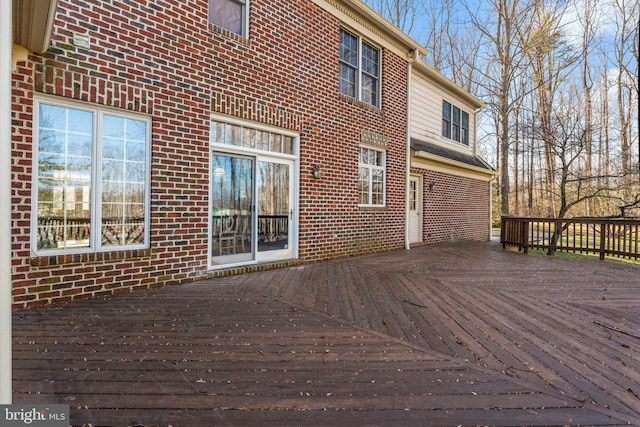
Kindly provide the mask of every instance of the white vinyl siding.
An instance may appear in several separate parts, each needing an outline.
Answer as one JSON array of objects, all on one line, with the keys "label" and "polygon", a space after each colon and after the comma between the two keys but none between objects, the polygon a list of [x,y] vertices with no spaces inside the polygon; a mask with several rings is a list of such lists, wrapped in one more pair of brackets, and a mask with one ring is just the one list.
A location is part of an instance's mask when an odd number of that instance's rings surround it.
[{"label": "white vinyl siding", "polygon": [[[458,151],[471,154],[475,152],[475,118],[474,109],[460,99],[428,80],[415,73],[412,78],[411,109],[411,126],[410,133],[411,137]],[[468,134],[469,146],[465,145],[448,138],[443,137],[443,100],[468,112],[469,112]]]}]

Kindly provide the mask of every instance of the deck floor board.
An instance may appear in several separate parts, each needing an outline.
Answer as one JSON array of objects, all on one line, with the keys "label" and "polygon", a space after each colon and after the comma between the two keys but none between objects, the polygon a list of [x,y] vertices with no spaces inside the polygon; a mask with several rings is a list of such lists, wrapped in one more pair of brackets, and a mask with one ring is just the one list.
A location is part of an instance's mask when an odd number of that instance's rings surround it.
[{"label": "deck floor board", "polygon": [[70,404],[72,425],[117,426],[143,425],[172,426],[290,426],[559,425],[640,425],[640,267],[620,263],[526,255],[505,250],[490,242],[454,242],[350,258],[140,291],[109,297],[13,313],[13,395],[15,404]]}]

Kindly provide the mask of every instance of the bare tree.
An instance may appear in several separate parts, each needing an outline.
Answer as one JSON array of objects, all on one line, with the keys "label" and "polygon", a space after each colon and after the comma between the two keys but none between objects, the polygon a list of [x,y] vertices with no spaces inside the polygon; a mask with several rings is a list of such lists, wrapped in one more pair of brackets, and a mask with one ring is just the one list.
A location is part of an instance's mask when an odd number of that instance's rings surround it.
[{"label": "bare tree", "polygon": [[620,174],[618,190],[613,195],[619,197],[618,210],[622,216],[635,214],[639,216],[638,196],[640,192],[640,156],[636,166],[633,151],[634,145],[638,144],[638,101],[638,50],[639,35],[638,22],[640,13],[638,0],[612,0],[615,31],[613,54],[615,70],[615,86],[617,110],[617,116],[613,118],[613,128],[617,134],[620,151]]},{"label": "bare tree", "polygon": [[398,28],[407,34],[412,33],[415,24],[420,11],[418,4],[420,3],[415,0],[365,0],[366,3]]},{"label": "bare tree", "polygon": [[491,12],[486,21],[480,19],[480,14],[470,13],[470,21],[476,30],[482,34],[485,40],[490,46],[490,57],[486,58],[487,68],[482,76],[482,80],[479,84],[484,90],[488,97],[488,104],[496,118],[497,150],[499,161],[498,165],[500,180],[501,210],[503,215],[509,214],[510,210],[509,196],[511,191],[509,164],[509,153],[511,142],[511,119],[515,108],[523,99],[523,92],[514,90],[515,83],[522,78],[526,70],[524,63],[527,57],[528,41],[526,37],[531,19],[531,9],[526,0],[489,0]]},{"label": "bare tree", "polygon": [[452,72],[448,68],[449,62],[445,59],[450,56],[450,52],[453,48],[455,41],[451,36],[451,31],[456,32],[453,28],[452,15],[454,8],[454,0],[435,0],[431,1],[423,2],[424,18],[426,32],[423,44],[427,51],[427,55],[424,60],[445,75],[453,77]]},{"label": "bare tree", "polygon": [[599,169],[604,177],[598,184],[605,187],[605,188],[609,186],[610,165],[609,126],[609,102],[608,98],[609,88],[608,60],[607,59],[606,51],[603,47],[602,52],[602,58],[603,62],[600,93],[601,93],[600,107],[600,115],[599,150],[600,156]]},{"label": "bare tree", "polygon": [[556,4],[552,6],[542,0],[534,0],[533,28],[530,36],[531,44],[528,52],[531,62],[534,75],[542,141],[544,145],[545,167],[546,175],[545,184],[549,204],[547,214],[554,217],[557,211],[554,195],[555,191],[556,160],[554,156],[552,120],[554,112],[554,97],[570,72],[578,57],[574,55],[563,34],[560,25],[563,10]]},{"label": "bare tree", "polygon": [[592,175],[593,161],[593,137],[592,130],[593,112],[592,91],[594,83],[591,74],[591,50],[595,36],[597,31],[596,24],[598,18],[596,4],[595,0],[584,0],[583,8],[577,11],[578,20],[582,29],[581,51],[582,61],[581,74],[582,72],[582,85],[584,93],[585,107],[585,128],[586,132],[585,139],[585,172],[588,176]]},{"label": "bare tree", "polygon": [[[399,28],[423,43],[428,53],[424,60],[460,86],[484,100],[488,107],[480,115],[479,151],[494,156],[499,174],[498,189],[500,213],[506,216],[512,212],[553,216],[567,213],[613,215],[619,211],[627,215],[640,209],[640,145],[638,139],[638,63],[640,30],[638,26],[639,0],[454,0],[364,0]],[[570,101],[581,107],[570,114],[566,104]],[[562,18],[574,6],[573,23]],[[567,38],[567,29],[572,29],[573,38]],[[614,28],[615,36],[605,30]]]},{"label": "bare tree", "polygon": [[627,175],[632,174],[631,151],[631,114],[632,110],[631,101],[635,98],[637,104],[637,82],[634,87],[636,73],[632,68],[634,63],[637,68],[637,52],[634,59],[632,50],[634,46],[633,39],[637,36],[638,0],[613,0],[616,11],[616,32],[614,53],[618,70],[617,81],[617,94],[618,116],[619,135],[622,160],[622,174]]}]

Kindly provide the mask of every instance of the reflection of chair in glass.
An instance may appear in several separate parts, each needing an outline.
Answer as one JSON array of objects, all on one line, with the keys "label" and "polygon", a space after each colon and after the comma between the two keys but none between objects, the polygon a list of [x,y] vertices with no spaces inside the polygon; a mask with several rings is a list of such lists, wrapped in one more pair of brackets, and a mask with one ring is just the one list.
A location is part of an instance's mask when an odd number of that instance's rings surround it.
[{"label": "reflection of chair in glass", "polygon": [[233,253],[237,253],[237,248],[236,243],[238,236],[237,232],[238,230],[238,216],[234,215],[232,218],[227,216],[220,218],[220,223],[218,236],[219,242],[219,255],[222,256],[226,250],[228,254]]},{"label": "reflection of chair in glass", "polygon": [[250,236],[249,236],[248,232],[249,228],[249,224],[251,219],[251,215],[242,215],[237,217],[238,224],[237,225],[237,241],[241,246],[241,253],[246,253],[245,245]]}]

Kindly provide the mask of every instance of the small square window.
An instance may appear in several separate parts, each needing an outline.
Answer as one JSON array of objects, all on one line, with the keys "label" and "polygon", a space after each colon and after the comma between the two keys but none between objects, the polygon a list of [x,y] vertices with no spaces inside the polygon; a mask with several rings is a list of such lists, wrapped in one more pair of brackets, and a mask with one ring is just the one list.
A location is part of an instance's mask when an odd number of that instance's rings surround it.
[{"label": "small square window", "polygon": [[208,14],[210,23],[220,28],[224,29],[241,36],[246,37],[247,33],[248,9],[247,0],[209,0],[209,5]]},{"label": "small square window", "polygon": [[358,186],[359,194],[359,204],[366,206],[384,206],[385,191],[385,152],[365,147],[360,147],[359,160],[359,182]]}]

